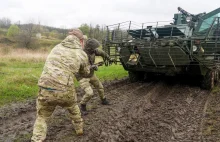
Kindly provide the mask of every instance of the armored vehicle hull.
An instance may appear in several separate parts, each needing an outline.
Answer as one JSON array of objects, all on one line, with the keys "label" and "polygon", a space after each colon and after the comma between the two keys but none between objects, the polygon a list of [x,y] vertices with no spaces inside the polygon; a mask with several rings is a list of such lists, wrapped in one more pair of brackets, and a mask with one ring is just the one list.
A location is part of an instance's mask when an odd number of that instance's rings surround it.
[{"label": "armored vehicle hull", "polygon": [[107,26],[107,33],[106,37],[103,41],[103,47],[106,52],[120,61],[123,66],[129,73],[130,80],[133,82],[157,74],[162,74],[172,76],[180,74],[186,74],[196,76],[201,76],[202,80],[201,86],[206,89],[212,89],[219,79],[220,48],[220,8],[213,11],[207,14],[203,14],[191,15],[185,11],[180,8],[177,9],[182,10],[182,16],[178,17],[182,19],[184,15],[186,20],[190,15],[191,17],[191,21],[182,21],[174,16],[175,21],[170,24],[163,24],[170,22],[140,23],[142,24],[135,23],[130,21],[113,25]]}]

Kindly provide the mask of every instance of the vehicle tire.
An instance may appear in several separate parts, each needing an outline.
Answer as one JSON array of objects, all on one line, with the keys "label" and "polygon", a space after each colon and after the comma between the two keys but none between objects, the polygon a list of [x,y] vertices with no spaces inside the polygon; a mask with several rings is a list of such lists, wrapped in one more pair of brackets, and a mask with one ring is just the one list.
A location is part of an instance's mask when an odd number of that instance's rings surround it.
[{"label": "vehicle tire", "polygon": [[216,85],[219,81],[219,75],[220,75],[218,70],[216,70],[215,73],[215,81],[214,79],[215,83]]},{"label": "vehicle tire", "polygon": [[202,84],[202,88],[209,90],[213,89],[213,88],[215,84],[215,72],[213,71],[208,71],[204,77],[203,78]]},{"label": "vehicle tire", "polygon": [[142,72],[129,71],[128,74],[129,74],[129,78],[130,82],[133,82],[131,83],[139,81],[143,79],[144,79],[144,73]]}]

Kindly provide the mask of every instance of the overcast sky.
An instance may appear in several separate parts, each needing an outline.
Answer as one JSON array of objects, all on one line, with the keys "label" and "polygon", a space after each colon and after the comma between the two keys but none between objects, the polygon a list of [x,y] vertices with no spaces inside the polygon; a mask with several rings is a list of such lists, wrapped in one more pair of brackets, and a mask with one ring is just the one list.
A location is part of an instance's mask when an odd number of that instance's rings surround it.
[{"label": "overcast sky", "polygon": [[141,23],[146,22],[164,21],[172,20],[173,14],[178,12],[177,9],[179,6],[191,13],[195,14],[203,12],[209,12],[215,9],[220,7],[220,0],[0,0],[0,18],[5,17],[10,18],[13,23],[19,21],[23,24],[31,20],[38,24],[39,20],[41,24],[56,27],[67,27],[65,28],[79,27],[83,23],[94,24],[107,25],[130,20]]}]

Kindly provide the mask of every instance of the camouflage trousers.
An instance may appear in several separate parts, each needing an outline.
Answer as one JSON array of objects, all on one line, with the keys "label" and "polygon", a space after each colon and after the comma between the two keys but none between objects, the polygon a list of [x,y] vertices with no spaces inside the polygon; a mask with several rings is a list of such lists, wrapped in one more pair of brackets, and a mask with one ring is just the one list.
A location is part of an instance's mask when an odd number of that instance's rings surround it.
[{"label": "camouflage trousers", "polygon": [[102,84],[95,74],[93,74],[93,76],[89,78],[84,78],[79,81],[80,86],[85,92],[85,94],[82,99],[80,103],[81,104],[86,104],[93,96],[94,95],[93,90],[91,86],[92,84],[96,90],[97,89],[100,99],[104,99],[105,97],[104,92],[104,88]]},{"label": "camouflage trousers", "polygon": [[50,116],[51,116],[55,109],[57,105],[58,105],[68,110],[70,118],[71,118],[73,124],[76,131],[78,130],[82,130],[83,128],[83,120],[81,117],[80,109],[79,108],[77,104],[77,96],[75,90],[75,88],[68,89],[67,91],[61,91],[55,90],[51,91],[43,89],[40,88],[40,89],[37,100],[37,117],[34,125],[33,134],[32,139],[31,137],[32,142],[41,142],[45,140],[47,131],[47,123]]}]

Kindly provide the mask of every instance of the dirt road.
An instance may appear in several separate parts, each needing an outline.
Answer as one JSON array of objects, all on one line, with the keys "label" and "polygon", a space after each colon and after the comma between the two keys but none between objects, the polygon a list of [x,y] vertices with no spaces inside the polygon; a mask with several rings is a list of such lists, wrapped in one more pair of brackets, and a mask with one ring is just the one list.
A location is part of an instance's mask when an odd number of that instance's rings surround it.
[{"label": "dirt road", "polygon": [[[218,92],[212,92],[200,89],[200,87],[195,85],[192,80],[188,81],[176,81],[176,78],[165,78],[161,80],[155,79],[154,81],[131,83],[126,79],[104,83],[106,94],[109,100],[111,100],[111,105],[107,106],[101,106],[97,94],[88,105],[89,111],[89,115],[83,116],[85,123],[85,135],[78,137],[74,134],[74,129],[69,118],[65,110],[58,108],[53,115],[49,124],[46,142],[69,142],[73,141],[82,142],[86,141],[97,142],[118,142],[122,141],[131,142],[184,142],[188,141],[199,142],[215,142],[220,140],[220,97]],[[32,133],[33,125],[35,118],[35,100],[31,100],[22,104],[14,104],[0,109],[0,141],[8,142],[15,141],[29,141]],[[82,90],[78,90],[79,96],[79,101],[83,93]]]}]

